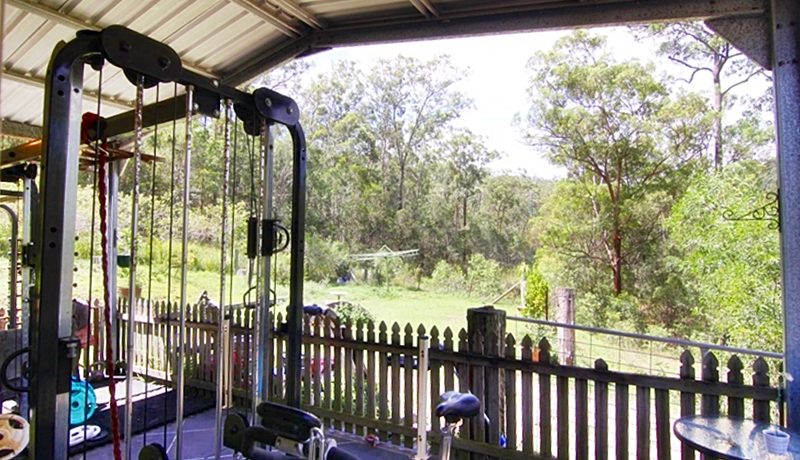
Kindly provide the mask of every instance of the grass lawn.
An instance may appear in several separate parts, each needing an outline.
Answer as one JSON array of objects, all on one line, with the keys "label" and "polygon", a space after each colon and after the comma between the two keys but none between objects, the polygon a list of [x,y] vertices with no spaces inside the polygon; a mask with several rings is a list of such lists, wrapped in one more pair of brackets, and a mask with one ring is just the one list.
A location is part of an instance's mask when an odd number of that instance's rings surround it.
[{"label": "grass lawn", "polygon": [[[390,325],[396,321],[404,327],[409,322],[415,329],[422,322],[428,330],[435,325],[441,330],[448,326],[455,331],[466,326],[466,309],[484,305],[485,299],[438,292],[423,289],[419,290],[400,287],[389,288],[358,285],[336,286],[326,286],[309,282],[305,291],[306,303],[336,300],[334,293],[342,293],[341,299],[360,304],[374,315],[377,321],[385,321]],[[509,305],[498,305],[498,308],[513,308]]]},{"label": "grass lawn", "polygon": [[[466,326],[466,309],[483,305],[486,299],[433,291],[428,289],[419,290],[400,287],[381,287],[358,285],[340,286],[306,282],[304,289],[305,304],[330,302],[337,299],[336,293],[340,294],[341,299],[362,305],[373,314],[378,321],[385,321],[390,325],[396,321],[404,327],[407,322],[415,328],[422,323],[429,330],[434,324],[441,330],[447,327],[458,329]],[[211,271],[188,271],[187,298],[193,303],[205,289],[214,300],[219,297],[219,274]],[[85,298],[89,290],[89,260],[77,260],[74,275],[74,295]],[[161,300],[167,297],[168,274],[162,270],[153,273],[152,298]],[[239,303],[247,287],[246,276],[236,274],[233,278],[234,290],[234,303]],[[98,298],[102,295],[102,274],[100,265],[96,262],[93,266],[92,289],[93,295]],[[142,296],[147,296],[148,267],[142,264],[138,268],[137,279],[142,288]],[[172,281],[172,298],[177,300],[179,293],[180,270],[173,268]],[[284,305],[288,294],[288,286],[278,286],[279,305]],[[7,297],[7,282],[0,285],[0,305],[5,304]],[[7,260],[0,260],[0,280],[7,279]],[[121,287],[127,287],[127,273],[122,271],[118,281]],[[508,304],[497,307],[509,309],[512,315],[515,308]],[[231,283],[228,276],[225,283]]]}]

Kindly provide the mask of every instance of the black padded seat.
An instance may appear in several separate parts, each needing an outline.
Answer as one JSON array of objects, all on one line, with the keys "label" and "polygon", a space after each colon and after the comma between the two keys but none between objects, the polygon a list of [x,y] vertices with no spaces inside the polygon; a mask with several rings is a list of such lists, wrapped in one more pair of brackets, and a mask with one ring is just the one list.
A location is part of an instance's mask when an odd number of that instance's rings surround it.
[{"label": "black padded seat", "polygon": [[437,416],[445,418],[448,423],[452,423],[456,422],[460,419],[474,417],[480,413],[480,401],[475,395],[468,393],[459,393],[454,391],[450,391],[443,394],[440,399],[441,402],[437,405],[436,410]]}]

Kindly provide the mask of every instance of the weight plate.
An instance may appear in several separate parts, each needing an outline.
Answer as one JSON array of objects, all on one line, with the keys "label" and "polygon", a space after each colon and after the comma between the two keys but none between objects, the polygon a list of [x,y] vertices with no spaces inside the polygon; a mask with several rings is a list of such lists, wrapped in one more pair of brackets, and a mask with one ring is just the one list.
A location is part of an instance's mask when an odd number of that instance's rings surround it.
[{"label": "weight plate", "polygon": [[88,382],[82,381],[73,381],[70,394],[70,425],[81,425],[87,420],[91,418],[96,409],[96,396],[92,387]]},{"label": "weight plate", "polygon": [[23,418],[14,414],[2,414],[0,417],[0,460],[9,460],[15,457],[19,454],[27,447],[29,440],[29,423]]},{"label": "weight plate", "polygon": [[168,455],[166,450],[161,444],[157,443],[153,443],[146,446],[141,449],[138,456],[138,460],[168,460]]}]

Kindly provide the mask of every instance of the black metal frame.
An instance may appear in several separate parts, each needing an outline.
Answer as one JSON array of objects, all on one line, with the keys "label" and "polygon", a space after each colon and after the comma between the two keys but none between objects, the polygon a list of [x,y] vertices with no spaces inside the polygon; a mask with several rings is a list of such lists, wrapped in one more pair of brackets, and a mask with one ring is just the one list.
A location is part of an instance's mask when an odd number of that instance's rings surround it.
[{"label": "black metal frame", "polygon": [[[106,60],[123,70],[131,82],[143,75],[148,86],[171,81],[195,87],[205,102],[195,108],[202,113],[218,117],[221,98],[231,99],[237,105],[237,112],[249,113],[242,120],[282,124],[288,128],[293,141],[293,171],[291,275],[289,317],[291,336],[289,342],[289,374],[287,378],[287,400],[297,406],[300,398],[301,311],[302,307],[305,203],[306,187],[306,147],[296,102],[265,87],[249,94],[182,68],[179,56],[167,46],[120,26],[111,26],[99,32],[80,31],[71,42],[60,44],[53,52],[46,76],[45,94],[40,217],[34,236],[36,251],[36,283],[33,296],[31,326],[31,458],[67,459],[69,422],[69,387],[72,362],[77,353],[77,345],[71,331],[71,301],[73,277],[75,219],[84,64],[100,65]],[[124,126],[125,115],[121,115],[118,126]],[[164,121],[165,117],[153,116],[152,121]]]}]

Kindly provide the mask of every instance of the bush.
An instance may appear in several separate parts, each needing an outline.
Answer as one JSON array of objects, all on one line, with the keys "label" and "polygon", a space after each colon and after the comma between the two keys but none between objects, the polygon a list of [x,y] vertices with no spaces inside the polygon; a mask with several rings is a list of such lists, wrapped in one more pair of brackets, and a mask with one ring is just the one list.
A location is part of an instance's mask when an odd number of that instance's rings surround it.
[{"label": "bush", "polygon": [[340,324],[346,324],[348,321],[355,325],[359,321],[368,322],[374,322],[375,320],[374,315],[361,305],[349,302],[340,302],[336,309]]},{"label": "bush", "polygon": [[340,243],[322,238],[308,236],[306,239],[306,258],[305,275],[307,279],[319,282],[335,282],[337,275],[337,269],[340,269],[343,262],[347,261],[347,252],[343,245]]},{"label": "bush", "polygon": [[490,296],[497,295],[502,288],[501,275],[501,270],[499,265],[496,261],[485,258],[482,254],[477,254],[470,257],[468,263],[467,286],[469,293],[484,296]]},{"label": "bush", "polygon": [[547,310],[549,298],[549,287],[541,272],[537,268],[532,268],[527,272],[525,299],[525,305],[522,312],[524,316],[535,318],[543,318]]},{"label": "bush", "polygon": [[441,260],[436,265],[432,273],[431,278],[432,284],[439,290],[446,292],[464,292],[466,288],[466,279],[461,269],[448,263],[447,261]]}]

